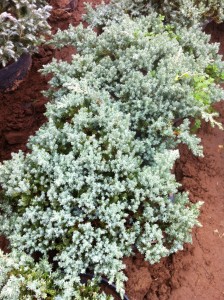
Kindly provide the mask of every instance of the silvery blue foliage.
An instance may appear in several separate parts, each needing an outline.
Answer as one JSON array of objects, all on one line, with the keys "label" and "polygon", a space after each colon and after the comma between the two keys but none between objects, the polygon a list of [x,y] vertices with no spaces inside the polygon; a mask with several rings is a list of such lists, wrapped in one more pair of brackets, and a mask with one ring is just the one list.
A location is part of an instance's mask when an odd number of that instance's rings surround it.
[{"label": "silvery blue foliage", "polygon": [[113,21],[105,27],[102,33],[98,35],[89,27],[85,29],[81,25],[76,28],[71,26],[67,31],[60,31],[55,35],[53,43],[58,47],[71,44],[77,48],[78,54],[74,55],[71,63],[55,60],[50,64],[44,67],[44,73],[53,73],[54,75],[51,81],[52,89],[46,94],[58,99],[76,86],[76,78],[81,79],[95,88],[108,91],[113,101],[119,103],[120,110],[130,114],[132,128],[136,133],[136,137],[145,140],[144,160],[151,159],[151,154],[155,153],[158,148],[163,149],[176,147],[178,143],[182,142],[187,144],[195,154],[200,155],[202,150],[199,144],[200,140],[190,133],[189,124],[187,120],[180,126],[175,126],[175,120],[180,118],[184,119],[190,117],[214,121],[211,105],[224,97],[224,91],[220,88],[218,77],[223,77],[224,65],[218,53],[218,44],[209,44],[209,37],[196,28],[189,29],[164,25],[162,19],[154,14],[149,16],[132,19],[125,14],[119,22]]},{"label": "silvery blue foliage", "polygon": [[173,1],[165,0],[113,0],[108,4],[102,3],[93,9],[90,4],[87,4],[87,15],[83,18],[95,26],[103,26],[112,20],[119,20],[124,14],[128,14],[133,17],[138,17],[144,15],[149,15],[156,12],[164,16],[167,23],[180,24],[188,27],[197,24],[203,25],[205,22],[214,20],[215,22],[220,23],[224,20],[224,2],[219,0],[171,0]]},{"label": "silvery blue foliage", "polygon": [[5,66],[11,59],[15,60],[25,52],[31,51],[39,44],[44,41],[44,35],[49,34],[50,32],[50,27],[47,22],[47,18],[49,17],[51,8],[45,1],[41,0],[1,0],[0,7],[0,65]]},{"label": "silvery blue foliage", "polygon": [[[186,143],[194,154],[201,155],[202,150],[199,139],[191,133],[189,117],[203,119],[215,124],[214,113],[210,106],[224,96],[219,84],[223,77],[223,64],[218,54],[218,45],[208,43],[210,38],[196,28],[185,29],[179,26],[164,25],[162,18],[153,13],[145,17],[131,18],[123,13],[122,19],[117,12],[100,34],[95,33],[91,26],[84,28],[80,25],[76,29],[70,26],[68,30],[56,34],[53,43],[59,47],[72,44],[77,50],[70,63],[55,60],[44,68],[43,73],[53,73],[50,83],[51,88],[45,93],[51,101],[47,105],[46,115],[48,120],[29,141],[30,152],[13,154],[12,159],[0,165],[0,182],[2,190],[0,197],[0,230],[9,238],[12,249],[32,255],[39,252],[46,259],[51,252],[52,264],[46,264],[49,273],[53,266],[57,270],[52,272],[50,285],[54,291],[50,299],[61,300],[82,299],[83,290],[79,288],[80,282],[80,274],[90,270],[96,275],[96,280],[105,275],[110,282],[114,282],[119,293],[124,295],[125,268],[123,258],[132,254],[134,248],[141,252],[150,263],[158,262],[160,259],[183,248],[183,243],[191,241],[191,229],[196,225],[200,225],[197,219],[201,203],[190,204],[187,193],[178,192],[179,185],[171,171],[175,162],[179,155],[175,149],[179,143]],[[20,276],[13,276],[8,286],[21,286]],[[38,293],[40,286],[34,279],[29,286],[32,291]],[[96,293],[94,299],[106,299],[105,295]],[[14,293],[20,293],[19,289],[15,288]]]},{"label": "silvery blue foliage", "polygon": [[[190,231],[194,225],[199,225],[197,218],[201,203],[190,205],[187,194],[178,193],[179,185],[170,171],[178,155],[178,150],[165,150],[154,155],[152,164],[146,166],[140,156],[144,142],[135,139],[135,132],[131,131],[130,115],[120,112],[118,103],[113,103],[108,92],[96,91],[84,82],[76,80],[67,92],[47,105],[48,122],[40,128],[36,135],[30,139],[29,146],[31,152],[25,155],[21,152],[13,154],[13,158],[0,166],[0,182],[3,189],[0,206],[2,213],[0,217],[0,229],[10,240],[12,248],[32,254],[37,251],[46,256],[50,250],[55,252],[54,260],[58,263],[58,271],[65,275],[58,277],[55,283],[63,288],[71,299],[74,292],[73,285],[79,283],[79,274],[91,268],[96,276],[106,276],[110,281],[115,283],[118,291],[123,295],[126,277],[123,272],[125,266],[122,261],[123,257],[131,255],[133,244],[152,263],[182,248],[184,243],[191,241]],[[175,201],[170,201],[170,194],[175,194]]]}]

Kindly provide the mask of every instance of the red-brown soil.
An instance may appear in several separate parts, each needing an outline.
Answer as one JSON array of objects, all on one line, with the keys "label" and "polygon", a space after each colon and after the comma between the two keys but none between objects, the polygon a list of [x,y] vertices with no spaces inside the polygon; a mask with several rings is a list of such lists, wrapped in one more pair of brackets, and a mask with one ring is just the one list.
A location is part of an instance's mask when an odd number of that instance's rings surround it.
[{"label": "red-brown soil", "polygon": [[[136,253],[134,257],[125,260],[127,266],[126,271],[129,279],[126,286],[126,292],[131,300],[192,300],[219,300],[224,299],[224,186],[224,132],[216,128],[211,128],[208,124],[204,124],[197,134],[202,138],[202,143],[204,147],[204,158],[193,157],[191,153],[184,147],[180,147],[181,157],[176,166],[176,177],[183,185],[183,189],[188,190],[192,202],[203,200],[204,204],[201,210],[200,220],[204,227],[193,230],[193,244],[185,246],[184,250],[169,257],[154,265],[149,265],[140,254]],[[0,94],[0,160],[9,159],[11,153],[20,150],[26,151],[26,143],[28,139],[45,121],[44,112],[47,99],[42,96],[41,91],[46,89],[48,78],[41,76],[38,71],[42,66],[50,61],[53,56],[67,60],[75,50],[68,48],[58,51],[44,45],[38,54],[33,55],[33,62],[31,70],[25,81],[14,91]],[[69,23],[76,25],[81,21],[81,15],[84,9],[83,1],[79,1],[73,12],[67,0],[52,0],[51,3],[54,7],[50,21],[54,32],[59,28],[63,29],[67,28]],[[212,34],[212,40],[221,42],[220,53],[224,53],[224,32],[220,26],[211,26],[206,30]],[[220,113],[220,120],[224,125],[224,101],[215,106]],[[0,236],[0,245],[4,250],[6,246],[5,240]],[[98,3],[100,0],[90,2]]]}]

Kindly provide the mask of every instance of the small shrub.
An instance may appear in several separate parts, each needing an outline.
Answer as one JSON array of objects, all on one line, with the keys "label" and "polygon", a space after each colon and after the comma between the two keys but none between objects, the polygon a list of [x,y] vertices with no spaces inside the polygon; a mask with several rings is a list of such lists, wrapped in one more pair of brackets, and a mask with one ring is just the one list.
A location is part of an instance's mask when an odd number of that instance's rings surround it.
[{"label": "small shrub", "polygon": [[[164,25],[161,18],[153,14],[149,16],[138,18],[133,20],[126,16],[121,20],[107,25],[101,35],[97,35],[91,28],[84,29],[81,25],[76,29],[71,26],[67,31],[60,31],[55,35],[53,43],[58,47],[66,45],[72,45],[76,47],[78,52],[70,63],[55,60],[44,68],[44,73],[54,73],[51,81],[52,89],[46,93],[49,97],[53,96],[59,101],[62,96],[72,89],[76,78],[81,78],[94,88],[103,89],[109,92],[112,100],[118,103],[121,111],[131,114],[131,127],[136,133],[136,138],[144,140],[145,144],[145,150],[143,156],[145,161],[149,160],[158,149],[175,148],[180,141],[186,143],[195,154],[201,155],[201,148],[198,144],[200,140],[190,134],[188,117],[208,119],[213,125],[217,123],[213,117],[217,115],[212,108],[213,103],[223,98],[224,93],[219,84],[224,79],[224,65],[218,53],[218,44],[209,44],[209,37],[196,28],[187,29],[180,27],[175,28],[170,25]],[[186,120],[179,126],[175,126],[175,120],[181,118]]]},{"label": "small shrub", "polygon": [[[30,139],[29,146],[31,152],[26,155],[20,152],[0,166],[0,182],[3,189],[0,205],[2,213],[0,217],[0,229],[10,240],[12,248],[32,254],[38,251],[46,256],[54,250],[54,260],[60,271],[65,275],[57,281],[64,291],[67,287],[79,283],[79,275],[89,269],[97,276],[106,276],[110,282],[115,282],[118,292],[124,294],[123,283],[126,278],[123,273],[124,265],[121,259],[132,254],[132,246],[136,245],[137,249],[145,255],[146,260],[152,263],[159,261],[163,257],[183,248],[183,243],[191,241],[190,231],[194,225],[200,225],[197,220],[200,204],[190,204],[186,193],[178,193],[179,184],[175,182],[175,177],[170,171],[178,155],[177,151],[156,152],[153,164],[145,166],[139,156],[143,143],[135,139],[130,127],[129,116],[120,112],[116,103],[112,103],[107,93],[96,92],[80,81],[74,81],[70,91],[63,95],[60,102],[56,101],[48,105],[47,114],[49,121]],[[170,194],[175,194],[174,202],[170,200]]]},{"label": "small shrub", "polygon": [[49,13],[51,8],[48,4],[47,6],[45,1],[35,0],[1,0],[0,7],[0,62],[3,67],[12,60],[15,60],[25,52],[31,51],[39,44],[44,41],[44,35],[48,34],[50,28],[46,20],[49,16]]},{"label": "small shrub", "polygon": [[[81,25],[75,29],[71,26],[67,31],[56,33],[53,43],[58,46],[72,45],[77,48],[78,54],[74,55],[71,63],[55,60],[44,68],[43,73],[52,73],[51,88],[45,93],[51,101],[47,105],[47,114],[48,120],[30,140],[28,145],[30,152],[13,154],[12,159],[0,165],[0,182],[2,189],[0,197],[0,230],[9,238],[12,249],[32,255],[39,253],[45,260],[51,257],[53,270],[49,285],[56,292],[52,299],[70,300],[86,296],[96,292],[94,284],[89,290],[80,285],[80,274],[90,270],[95,274],[97,279],[105,275],[110,282],[114,282],[119,293],[123,296],[125,280],[123,258],[132,255],[134,247],[145,256],[146,260],[152,263],[183,248],[183,243],[191,241],[191,230],[196,225],[200,225],[197,219],[201,202],[194,204],[190,203],[187,193],[178,192],[179,185],[171,171],[178,156],[177,145],[182,142],[186,143],[195,154],[202,155],[202,150],[198,138],[191,133],[188,118],[203,119],[216,125],[212,104],[222,98],[223,92],[219,85],[224,76],[224,67],[218,52],[218,45],[209,43],[209,37],[196,28],[185,29],[179,26],[165,25],[162,18],[153,13],[145,17],[131,18],[127,15],[110,21],[100,34],[96,34],[91,27],[84,29]],[[175,119],[184,119],[179,127],[175,125]],[[94,294],[101,299],[107,296]]]},{"label": "small shrub", "polygon": [[112,0],[108,5],[102,4],[97,6],[97,9],[93,9],[90,4],[87,5],[88,13],[86,18],[91,24],[104,26],[109,20],[117,20],[122,17],[123,13],[128,14],[133,17],[137,17],[145,15],[149,15],[154,12],[156,12],[164,16],[166,23],[180,24],[188,27],[197,24],[202,25],[208,21],[214,20],[215,22],[220,23],[224,21],[224,2],[219,0],[146,0]]}]

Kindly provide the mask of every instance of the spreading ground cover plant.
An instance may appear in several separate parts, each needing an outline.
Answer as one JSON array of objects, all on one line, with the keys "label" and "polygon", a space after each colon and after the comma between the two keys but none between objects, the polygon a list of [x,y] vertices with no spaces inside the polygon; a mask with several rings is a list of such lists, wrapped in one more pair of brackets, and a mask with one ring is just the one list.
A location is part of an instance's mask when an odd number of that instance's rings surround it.
[{"label": "spreading ground cover plant", "polygon": [[[78,54],[74,56],[71,63],[55,60],[44,68],[44,73],[53,72],[54,76],[50,82],[53,88],[48,91],[47,96],[55,95],[58,99],[73,88],[75,78],[82,78],[95,88],[103,89],[109,92],[112,100],[118,103],[122,112],[131,114],[131,127],[136,133],[136,138],[144,140],[145,146],[143,157],[145,161],[150,160],[152,155],[159,149],[175,148],[180,141],[186,143],[195,154],[201,154],[201,148],[198,144],[199,140],[190,131],[188,117],[210,121],[213,125],[217,122],[213,117],[217,115],[212,108],[213,103],[223,98],[224,94],[219,84],[224,78],[224,65],[218,52],[219,44],[209,44],[209,36],[194,28],[187,29],[181,27],[175,28],[170,25],[163,25],[163,19],[154,14],[132,20],[129,16],[125,16],[120,20],[107,25],[102,33],[98,35],[90,27],[86,29],[81,25],[75,29],[71,26],[67,31],[60,31],[55,35],[53,43],[58,47],[66,45],[76,46]],[[180,126],[176,125],[175,120],[180,118],[185,119]]]},{"label": "spreading ground cover plant", "polygon": [[[117,290],[123,295],[125,276],[123,272],[122,257],[132,255],[133,245],[152,263],[159,261],[163,257],[183,248],[183,243],[191,241],[190,231],[194,225],[199,225],[197,220],[200,204],[190,204],[186,193],[178,193],[178,184],[170,170],[178,155],[176,150],[166,151],[156,154],[152,165],[145,166],[138,153],[141,149],[142,143],[135,139],[130,127],[129,117],[120,112],[116,104],[111,102],[107,93],[96,92],[77,80],[74,90],[69,92],[58,101],[48,105],[47,115],[49,120],[29,142],[31,153],[25,155],[21,152],[13,155],[13,159],[5,162],[0,167],[0,182],[2,187],[0,227],[10,240],[12,248],[32,254],[39,252],[47,256],[51,250],[55,252],[54,259],[63,275],[58,277],[61,286],[65,288],[80,282],[79,274],[89,269],[99,276],[103,275],[116,284]],[[70,289],[65,294],[69,297],[64,299],[73,299],[75,291]],[[170,194],[175,194],[175,200],[171,201]]]},{"label": "spreading ground cover plant", "polygon": [[[144,255],[151,264],[183,248],[183,243],[191,241],[191,230],[196,225],[200,225],[197,219],[201,203],[191,204],[186,193],[178,192],[179,185],[171,171],[178,156],[177,145],[184,141],[197,156],[202,153],[200,141],[190,130],[188,118],[202,118],[214,124],[216,114],[212,109],[212,104],[224,96],[219,84],[223,79],[223,64],[218,54],[218,45],[208,43],[209,37],[195,28],[185,29],[178,26],[164,25],[163,18],[152,15],[133,19],[126,15],[108,23],[101,34],[96,34],[91,27],[85,29],[81,26],[58,32],[53,42],[56,46],[74,45],[79,53],[74,55],[71,63],[54,61],[43,69],[43,73],[52,73],[51,88],[45,93],[51,102],[47,105],[48,122],[29,141],[29,153],[14,153],[12,159],[0,165],[0,182],[2,190],[0,196],[0,232],[8,236],[12,251],[18,251],[11,265],[7,266],[0,282],[1,296],[3,300],[12,299],[10,291],[14,290],[16,299],[52,299],[59,300],[82,299],[107,299],[105,295],[100,293],[94,282],[87,287],[80,284],[80,274],[89,270],[96,275],[96,280],[103,276],[115,283],[118,291],[123,296],[125,279],[123,257],[132,255],[135,248]],[[40,262],[35,262],[31,256],[40,256]],[[18,262],[18,256],[24,257],[24,264]],[[182,119],[182,125],[176,126],[176,120]],[[0,260],[5,261],[11,257],[1,256]]]},{"label": "spreading ground cover plant", "polygon": [[48,34],[50,28],[47,22],[47,18],[49,17],[51,7],[47,5],[45,1],[41,0],[1,0],[0,7],[0,66],[4,66],[12,60],[15,60],[25,52],[31,51],[39,44],[44,41],[44,35]]},{"label": "spreading ground cover plant", "polygon": [[214,20],[215,22],[220,23],[224,21],[224,2],[219,0],[150,0],[113,0],[108,4],[102,4],[97,6],[97,9],[93,9],[90,4],[87,5],[88,11],[86,18],[87,20],[92,22],[96,25],[104,25],[111,19],[115,19],[122,16],[124,12],[133,17],[138,17],[144,15],[148,15],[153,12],[157,12],[165,17],[165,22],[168,23],[181,24],[188,27],[198,23],[198,24],[202,25],[208,21]]}]

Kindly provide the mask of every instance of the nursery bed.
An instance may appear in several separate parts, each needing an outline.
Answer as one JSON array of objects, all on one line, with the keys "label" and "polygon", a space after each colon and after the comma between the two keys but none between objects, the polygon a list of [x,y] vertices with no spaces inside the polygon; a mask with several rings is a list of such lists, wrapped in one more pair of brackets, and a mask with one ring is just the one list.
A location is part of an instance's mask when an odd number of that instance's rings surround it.
[{"label": "nursery bed", "polygon": [[[224,251],[224,174],[224,132],[216,128],[212,128],[207,124],[203,124],[198,133],[202,140],[205,158],[196,158],[184,147],[180,147],[181,157],[175,167],[177,179],[183,184],[183,188],[189,191],[192,203],[201,199],[205,202],[201,210],[200,220],[204,228],[195,229],[193,233],[193,245],[186,245],[184,250],[154,265],[147,264],[138,252],[133,258],[124,259],[127,266],[126,272],[129,279],[126,286],[126,291],[130,300],[157,300],[186,300],[190,299],[205,300],[219,300],[224,299],[224,289],[223,285],[224,277],[223,263]],[[58,58],[69,59],[75,49],[66,48],[60,51],[55,51],[51,47],[41,47],[39,54],[34,55],[32,68],[27,78],[16,91],[0,94],[0,160],[9,159],[11,153],[20,149],[26,151],[26,144],[28,137],[34,133],[45,121],[44,112],[44,105],[47,100],[42,96],[41,91],[47,88],[47,78],[42,77],[37,71],[44,64],[50,61],[53,55]],[[59,28],[65,29],[69,23],[78,24],[84,9],[83,2],[79,1],[77,8],[73,12],[67,8],[69,1],[64,0],[58,1],[54,0],[50,2],[54,7],[50,21],[54,32]],[[224,32],[221,27],[210,25],[206,30],[212,34],[213,41],[221,42],[220,52],[224,54]],[[215,106],[220,113],[220,121],[224,124],[224,101]],[[0,247],[6,251],[6,242],[5,238],[0,238]],[[96,3],[101,1],[91,1]]]}]

